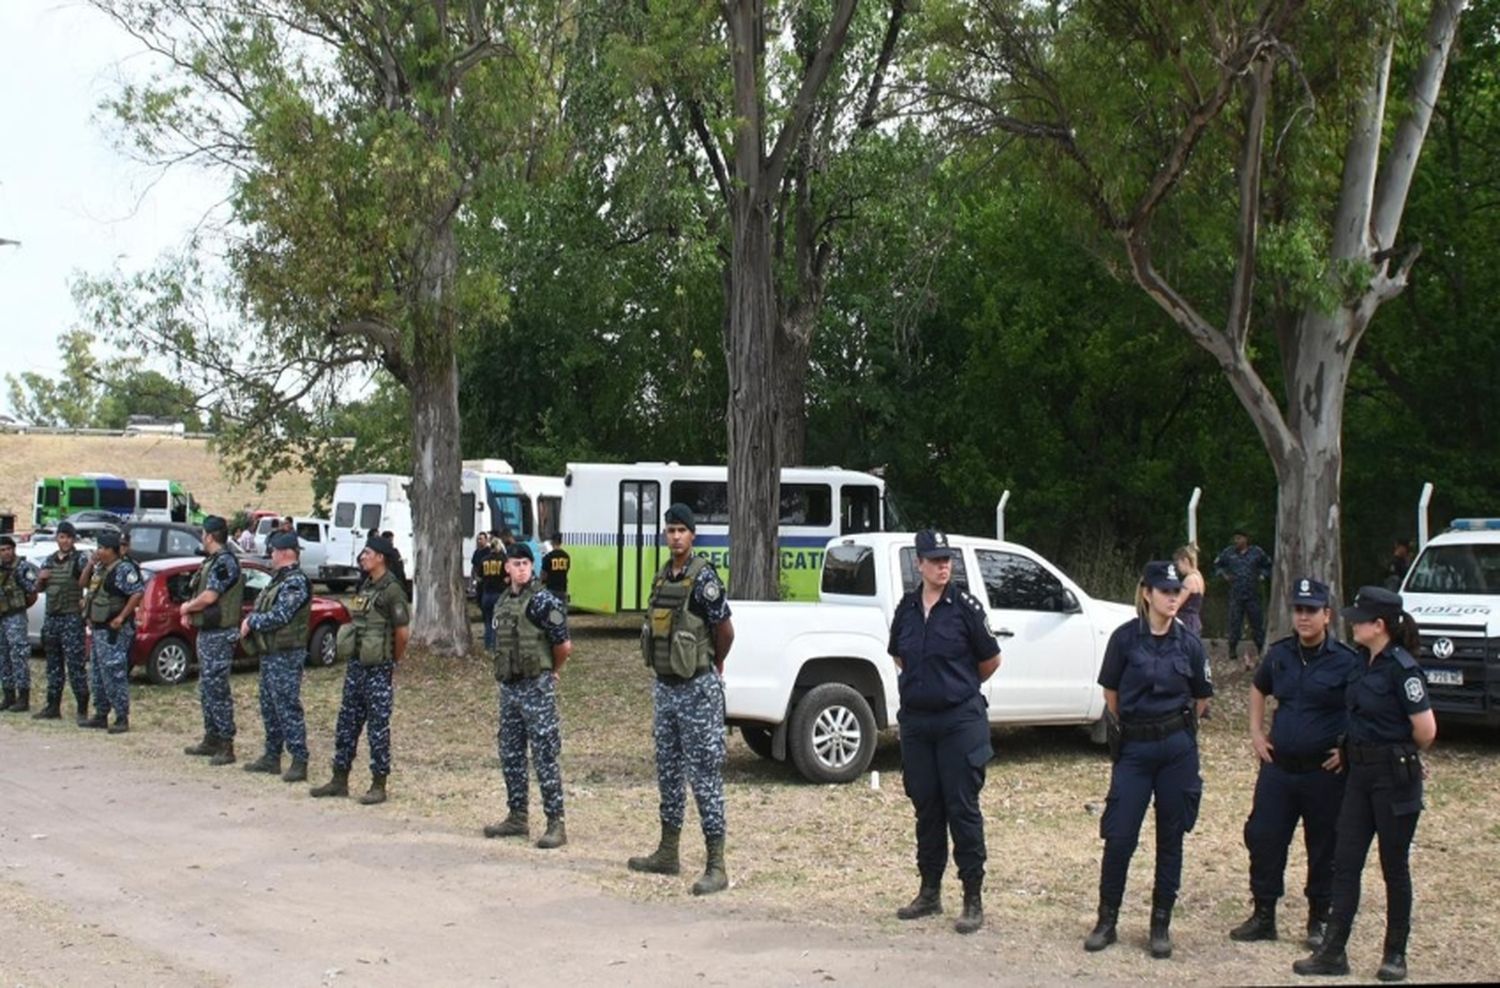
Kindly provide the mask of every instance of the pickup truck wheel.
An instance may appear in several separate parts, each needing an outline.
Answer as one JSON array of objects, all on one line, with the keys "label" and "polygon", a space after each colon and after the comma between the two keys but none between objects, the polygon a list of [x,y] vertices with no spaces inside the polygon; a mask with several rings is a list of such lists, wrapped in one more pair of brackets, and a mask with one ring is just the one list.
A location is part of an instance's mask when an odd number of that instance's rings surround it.
[{"label": "pickup truck wheel", "polygon": [[793,761],[800,773],[811,781],[819,783],[848,783],[865,771],[873,759],[876,742],[875,718],[867,702],[858,691],[843,683],[824,683],[811,689],[794,708],[790,724],[788,744]]},{"label": "pickup truck wheel", "polygon": [[770,760],[774,759],[773,750],[773,739],[774,729],[766,725],[754,724],[744,724],[739,727],[742,738],[751,751],[760,758]]}]

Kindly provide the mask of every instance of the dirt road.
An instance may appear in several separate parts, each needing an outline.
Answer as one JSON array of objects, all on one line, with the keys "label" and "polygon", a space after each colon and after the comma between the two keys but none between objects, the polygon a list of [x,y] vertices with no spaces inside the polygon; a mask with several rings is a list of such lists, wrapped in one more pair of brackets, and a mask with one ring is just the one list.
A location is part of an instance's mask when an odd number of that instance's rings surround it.
[{"label": "dirt road", "polygon": [[586,845],[519,857],[480,838],[405,821],[397,801],[375,809],[308,799],[305,788],[230,769],[174,775],[175,763],[141,765],[111,750],[111,739],[92,734],[21,731],[0,723],[0,933],[9,984],[239,985],[700,984],[746,985],[1000,983],[1052,980],[1061,975],[1012,941],[1000,955],[994,938],[912,937],[837,927],[811,928],[768,920],[737,905],[733,892],[698,902],[686,894],[692,875],[680,878],[681,903],[648,904],[611,899],[547,857],[548,853],[588,857]]}]

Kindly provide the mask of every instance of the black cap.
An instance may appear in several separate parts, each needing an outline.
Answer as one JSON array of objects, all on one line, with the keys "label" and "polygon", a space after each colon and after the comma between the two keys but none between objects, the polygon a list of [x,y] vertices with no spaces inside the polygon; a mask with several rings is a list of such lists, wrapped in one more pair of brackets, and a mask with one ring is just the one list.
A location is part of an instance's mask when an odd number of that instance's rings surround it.
[{"label": "black cap", "polygon": [[275,550],[295,550],[300,551],[300,544],[295,532],[277,532],[268,538],[267,543],[268,549]]},{"label": "black cap", "polygon": [[392,542],[382,536],[372,535],[367,538],[364,548],[369,549],[385,557],[388,561],[399,558],[399,554]]},{"label": "black cap", "polygon": [[15,538],[9,535],[0,535],[0,546],[9,546],[13,548],[16,546]]},{"label": "black cap", "polygon": [[670,525],[675,523],[686,527],[689,531],[696,532],[696,520],[692,509],[684,503],[678,502],[673,504],[666,510],[664,518],[665,524]]},{"label": "black cap", "polygon": [[76,530],[74,525],[68,521],[61,521],[56,528],[56,534],[60,535],[65,534],[71,536],[76,536]]},{"label": "black cap", "polygon": [[949,545],[947,535],[941,531],[931,530],[924,530],[915,535],[915,549],[919,558],[926,559],[949,559],[958,551]]},{"label": "black cap", "polygon": [[1181,574],[1174,562],[1165,560],[1147,562],[1143,570],[1141,582],[1148,587],[1159,590],[1168,591],[1180,590],[1182,586]]},{"label": "black cap", "polygon": [[121,547],[122,541],[120,533],[112,530],[106,530],[99,533],[96,539],[97,546],[101,548],[106,548],[118,551]]},{"label": "black cap", "polygon": [[210,515],[204,518],[202,525],[203,531],[208,534],[212,534],[219,536],[226,534],[228,530],[228,526],[226,521],[223,517],[215,515]]},{"label": "black cap", "polygon": [[1364,586],[1359,589],[1352,605],[1343,609],[1342,616],[1352,622],[1363,622],[1379,619],[1393,621],[1403,612],[1403,600],[1400,594],[1377,586]]},{"label": "black cap", "polygon": [[1292,588],[1291,599],[1292,606],[1299,606],[1325,608],[1330,606],[1330,593],[1327,584],[1308,578],[1302,578],[1295,581]]},{"label": "black cap", "polygon": [[505,553],[507,559],[514,559],[523,558],[534,563],[534,555],[530,547],[525,543],[517,541],[508,546]]},{"label": "black cap", "polygon": [[1245,524],[1238,524],[1232,531],[1232,535],[1237,536],[1243,536],[1249,539],[1251,534],[1249,526]]}]

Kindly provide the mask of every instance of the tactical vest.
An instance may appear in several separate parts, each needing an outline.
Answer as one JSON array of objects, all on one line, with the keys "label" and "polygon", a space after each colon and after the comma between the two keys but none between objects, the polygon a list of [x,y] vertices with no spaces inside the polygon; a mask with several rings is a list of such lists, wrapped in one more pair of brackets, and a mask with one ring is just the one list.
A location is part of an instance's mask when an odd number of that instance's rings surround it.
[{"label": "tactical vest", "polygon": [[0,570],[0,612],[7,615],[19,611],[24,612],[27,608],[27,593],[17,576],[17,571],[20,565],[19,561],[10,567]]},{"label": "tactical vest", "polygon": [[366,580],[349,603],[356,644],[353,657],[364,665],[380,665],[394,660],[394,630],[387,612],[380,604],[383,596],[392,587],[401,592],[394,575],[389,570],[376,584]]},{"label": "tactical vest", "polygon": [[99,583],[92,593],[89,601],[88,614],[90,622],[97,625],[108,623],[124,609],[129,597],[119,592],[113,581],[114,573],[123,562],[123,558],[118,558],[99,573],[96,565],[96,573]]},{"label": "tactical vest", "polygon": [[82,554],[74,550],[61,559],[56,555],[48,559],[47,564],[50,573],[46,588],[45,614],[64,614],[77,616],[81,614],[83,591],[78,582],[83,568]]},{"label": "tactical vest", "polygon": [[519,594],[504,594],[496,605],[493,617],[496,643],[495,662],[495,674],[498,681],[522,677],[531,678],[553,667],[552,650],[544,631],[526,618],[526,611],[537,591],[543,587],[541,581],[533,579]]},{"label": "tactical vest", "polygon": [[[263,655],[307,648],[310,625],[311,594],[286,625],[269,631],[257,631],[253,633],[255,654]],[[269,613],[273,608],[277,598],[286,586],[289,575],[294,572],[296,568],[286,568],[276,575],[270,584],[256,599],[253,609],[254,613]]]},{"label": "tactical vest", "polygon": [[[244,582],[243,571],[240,571],[232,585],[221,593],[216,601],[203,610],[189,614],[189,621],[192,626],[204,630],[219,630],[238,627],[241,621]],[[194,599],[208,588],[208,577],[221,556],[227,555],[226,550],[220,550],[204,562],[194,577],[189,595]]]},{"label": "tactical vest", "polygon": [[708,564],[704,557],[694,556],[677,579],[668,579],[669,563],[662,567],[655,578],[642,633],[642,649],[646,665],[659,676],[673,675],[687,680],[711,668],[715,655],[711,627],[704,619],[690,610],[689,605],[697,577]]}]

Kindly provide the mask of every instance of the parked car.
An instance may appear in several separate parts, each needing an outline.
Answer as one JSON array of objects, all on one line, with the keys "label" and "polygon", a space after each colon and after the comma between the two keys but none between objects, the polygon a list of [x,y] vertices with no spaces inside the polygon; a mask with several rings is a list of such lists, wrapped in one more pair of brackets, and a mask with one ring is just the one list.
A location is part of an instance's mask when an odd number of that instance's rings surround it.
[{"label": "parked car", "polygon": [[[195,646],[197,630],[181,619],[178,605],[190,598],[192,580],[203,561],[201,557],[160,558],[141,565],[147,586],[135,616],[137,631],[130,655],[131,667],[144,666],[149,679],[160,686],[183,682],[196,664]],[[336,660],[335,641],[338,628],[352,619],[344,604],[330,598],[314,596],[309,624],[309,665],[331,666]],[[247,559],[240,560],[246,583],[242,611],[248,615],[257,595],[270,584],[272,572],[263,562]],[[236,660],[246,659],[241,647],[236,645]]]},{"label": "parked car", "polygon": [[143,521],[130,523],[126,528],[130,538],[130,557],[140,564],[160,559],[184,557],[201,553],[202,527],[193,524],[159,521]]}]

